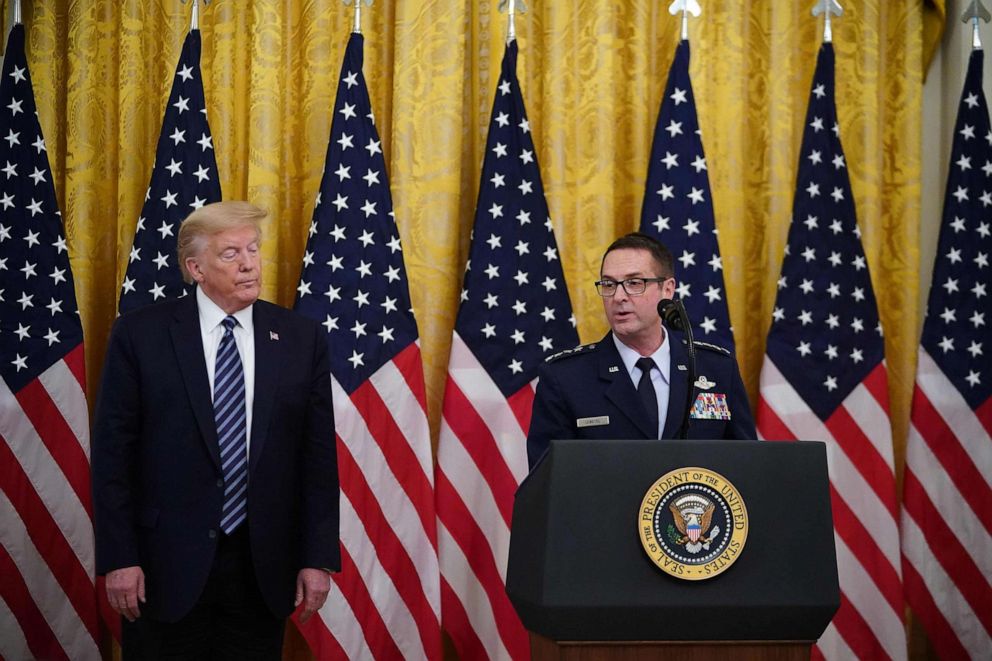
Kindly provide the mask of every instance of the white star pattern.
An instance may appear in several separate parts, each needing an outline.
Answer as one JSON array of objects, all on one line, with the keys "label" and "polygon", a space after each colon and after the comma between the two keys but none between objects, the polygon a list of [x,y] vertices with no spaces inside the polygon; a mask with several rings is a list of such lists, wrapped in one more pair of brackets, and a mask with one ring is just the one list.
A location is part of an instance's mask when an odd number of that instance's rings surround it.
[{"label": "white star pattern", "polygon": [[504,76],[498,86],[487,143],[487,157],[481,178],[473,235],[456,330],[503,393],[509,395],[529,383],[547,353],[576,345],[578,338],[570,322],[571,312],[567,294],[558,284],[563,277],[540,177],[532,135],[534,129],[523,113],[517,81]]},{"label": "white star pattern", "polygon": [[[0,375],[11,398],[82,343],[82,335],[64,232],[33,90],[30,85],[24,51],[24,28],[14,25],[4,57],[5,74],[0,81],[0,106],[4,119],[0,138],[0,233],[0,317],[3,321],[0,331]],[[18,438],[18,432],[12,428],[13,440]],[[38,433],[46,435],[40,427]]]},{"label": "white star pattern", "polygon": [[[188,290],[172,257],[176,254],[176,236],[179,225],[190,212],[222,198],[211,136],[205,109],[205,102],[199,61],[188,35],[176,67],[169,99],[162,121],[159,143],[159,154],[165,153],[163,159],[156,159],[133,241],[131,255],[120,294],[119,311],[125,312],[158,300],[183,296]],[[147,218],[152,226],[145,230],[142,220]],[[139,259],[138,255],[157,256],[153,259]]]},{"label": "white star pattern", "polygon": [[[858,228],[835,112],[832,77],[818,66],[810,95],[797,180],[793,214],[766,351],[768,357],[805,402],[824,421],[883,358],[884,351],[880,336],[865,337],[865,329],[879,327],[878,313]],[[787,288],[784,283],[799,283]]]},{"label": "white star pattern", "polygon": [[[380,137],[375,127],[364,75],[359,68],[345,71],[338,84],[326,162],[311,221],[313,232],[308,236],[299,287],[324,294],[316,296],[297,295],[296,310],[320,322],[329,337],[331,347],[348,347],[331,352],[331,373],[348,394],[417,338],[399,238],[393,210]],[[362,47],[352,39],[347,46],[349,54]]]}]

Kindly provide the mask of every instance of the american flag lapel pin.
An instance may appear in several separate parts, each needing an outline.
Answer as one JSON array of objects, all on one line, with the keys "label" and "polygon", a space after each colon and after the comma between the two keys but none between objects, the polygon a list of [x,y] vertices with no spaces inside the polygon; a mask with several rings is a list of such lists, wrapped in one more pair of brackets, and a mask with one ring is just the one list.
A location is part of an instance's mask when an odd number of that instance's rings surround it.
[{"label": "american flag lapel pin", "polygon": [[275,331],[270,331],[269,334],[270,340],[274,341],[278,341],[279,337],[278,333],[274,332]]}]

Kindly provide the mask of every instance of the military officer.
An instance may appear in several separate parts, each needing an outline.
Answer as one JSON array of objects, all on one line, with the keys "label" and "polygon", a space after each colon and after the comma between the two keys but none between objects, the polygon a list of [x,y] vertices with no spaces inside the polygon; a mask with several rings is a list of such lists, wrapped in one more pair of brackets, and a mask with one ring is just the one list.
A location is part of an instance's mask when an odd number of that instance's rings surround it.
[{"label": "military officer", "polygon": [[[663,326],[657,310],[658,302],[675,294],[674,259],[664,244],[647,235],[635,232],[619,238],[608,247],[602,258],[600,280],[596,283],[611,331],[598,343],[581,346],[550,357],[540,371],[527,443],[529,463],[532,468],[548,448],[551,439],[592,438],[606,439],[675,438],[682,421],[688,385],[688,351],[681,333],[672,333]],[[688,429],[688,439],[756,439],[755,425],[734,355],[725,348],[697,341],[697,378],[691,386],[696,394]]]}]

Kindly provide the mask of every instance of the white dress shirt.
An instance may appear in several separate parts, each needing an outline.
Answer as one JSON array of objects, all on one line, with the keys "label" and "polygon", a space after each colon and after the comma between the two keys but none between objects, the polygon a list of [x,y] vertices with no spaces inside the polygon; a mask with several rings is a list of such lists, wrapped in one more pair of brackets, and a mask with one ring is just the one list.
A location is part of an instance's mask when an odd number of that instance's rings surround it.
[{"label": "white dress shirt", "polygon": [[[658,417],[659,425],[656,438],[660,439],[667,420],[667,412],[670,396],[670,384],[671,354],[668,333],[664,332],[663,340],[659,348],[649,357],[653,359],[658,369],[651,369],[651,380],[655,390],[658,407]],[[636,365],[637,360],[642,357],[638,352],[626,345],[613,333],[612,337],[620,356],[636,390],[643,371]]]},{"label": "white dress shirt", "polygon": [[[252,305],[235,312],[232,316],[239,322],[233,329],[235,343],[241,359],[245,383],[246,427],[246,436],[247,450],[250,454],[250,447],[254,386],[254,374],[255,360]],[[213,400],[216,360],[216,356],[224,330],[222,322],[228,315],[201,290],[198,286],[196,292],[203,349],[211,395]]]}]

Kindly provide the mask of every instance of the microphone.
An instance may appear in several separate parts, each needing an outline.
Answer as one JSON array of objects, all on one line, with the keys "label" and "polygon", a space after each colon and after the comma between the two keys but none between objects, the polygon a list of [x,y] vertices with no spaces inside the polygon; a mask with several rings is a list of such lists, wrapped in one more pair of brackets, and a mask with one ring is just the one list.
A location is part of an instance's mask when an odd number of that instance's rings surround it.
[{"label": "microphone", "polygon": [[691,326],[684,305],[680,300],[662,299],[657,306],[659,315],[667,326],[673,330],[685,333],[685,339],[687,347],[687,381],[686,398],[677,437],[683,440],[687,438],[691,412],[696,396],[694,385],[697,373],[696,362],[696,354]]},{"label": "microphone", "polygon": [[680,301],[676,301],[672,299],[662,299],[657,306],[658,313],[666,325],[675,330],[685,332],[685,326],[683,319],[685,314],[684,309]]}]

